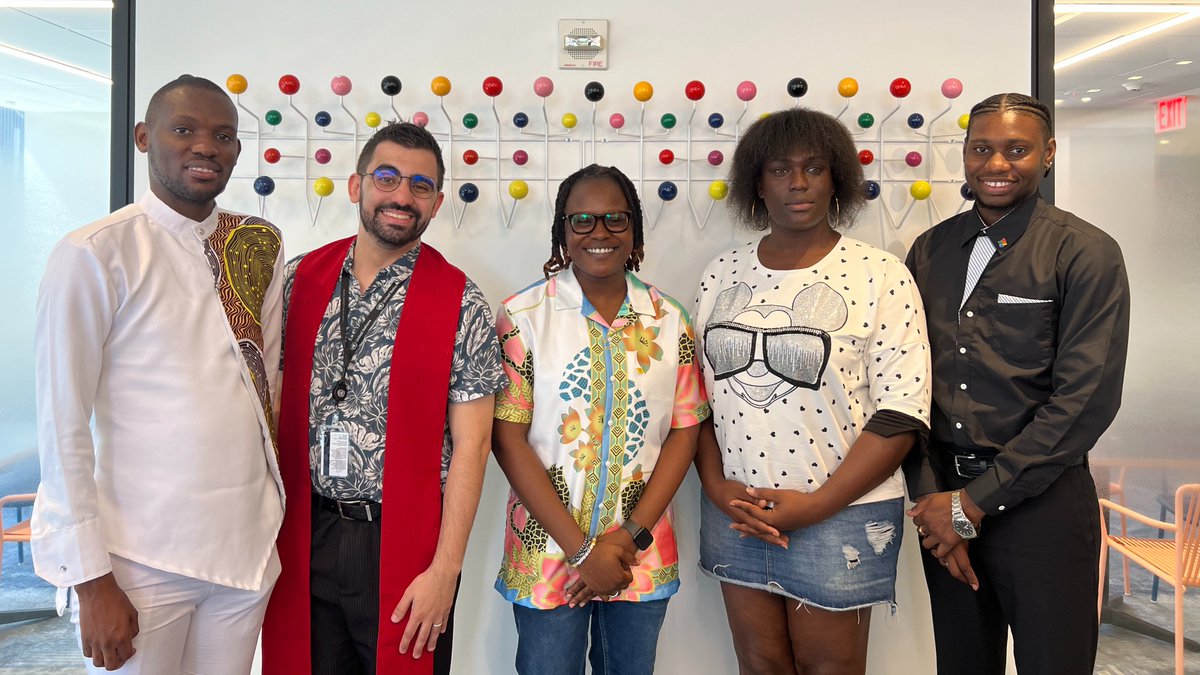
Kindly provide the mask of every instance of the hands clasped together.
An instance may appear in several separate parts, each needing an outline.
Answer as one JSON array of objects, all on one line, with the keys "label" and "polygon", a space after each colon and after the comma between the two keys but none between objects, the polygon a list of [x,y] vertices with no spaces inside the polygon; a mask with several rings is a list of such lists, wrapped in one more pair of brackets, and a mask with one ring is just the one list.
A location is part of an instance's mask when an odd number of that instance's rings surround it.
[{"label": "hands clasped together", "polygon": [[[906,512],[916,526],[923,547],[931,552],[955,579],[970,586],[977,591],[979,583],[968,556],[969,541],[961,537],[954,528],[951,516],[951,492],[940,492],[921,496],[916,498],[914,507]],[[972,503],[964,503],[964,508],[969,519],[978,527],[983,513]],[[963,491],[964,500],[969,500]]]},{"label": "hands clasped together", "polygon": [[576,568],[580,578],[568,587],[565,594],[568,599],[570,607],[578,607],[596,597],[614,596],[629,587],[633,579],[631,568],[638,565],[637,556],[638,550],[631,535],[622,528],[617,528],[598,537],[595,544],[582,563]]}]

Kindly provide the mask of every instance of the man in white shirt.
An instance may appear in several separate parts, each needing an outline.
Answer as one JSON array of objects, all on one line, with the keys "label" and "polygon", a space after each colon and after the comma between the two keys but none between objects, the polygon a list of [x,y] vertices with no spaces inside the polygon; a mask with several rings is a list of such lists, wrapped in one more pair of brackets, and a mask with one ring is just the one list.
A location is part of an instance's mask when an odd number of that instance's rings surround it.
[{"label": "man in white shirt", "polygon": [[218,210],[214,199],[223,192],[240,154],[236,108],[222,89],[211,81],[184,74],[156,92],[134,134],[137,148],[148,156],[150,188],[138,202],[65,236],[50,254],[37,303],[36,377],[41,483],[34,509],[32,547],[36,572],[61,589],[74,589],[73,617],[90,672],[121,670],[127,673],[246,673],[250,669],[266,602],[280,570],[274,542],[283,514],[283,498],[276,457],[272,406],[278,370],[284,254],[279,230],[260,219]]}]

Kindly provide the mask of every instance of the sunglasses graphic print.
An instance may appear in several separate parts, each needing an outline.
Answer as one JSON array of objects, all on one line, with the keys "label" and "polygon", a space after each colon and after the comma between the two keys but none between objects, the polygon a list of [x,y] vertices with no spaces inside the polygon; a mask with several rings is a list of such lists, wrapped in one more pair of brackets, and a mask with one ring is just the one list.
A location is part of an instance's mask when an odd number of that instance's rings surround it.
[{"label": "sunglasses graphic print", "polygon": [[[832,341],[829,332],[843,328],[847,319],[847,306],[841,295],[824,283],[815,284],[799,292],[790,307],[761,303],[750,306],[754,294],[748,285],[741,283],[719,294],[704,331],[704,354],[716,381],[726,381],[736,395],[755,407],[765,407],[797,388],[820,389],[822,375],[829,361]],[[752,324],[778,323],[786,315],[788,325],[765,326]]]}]

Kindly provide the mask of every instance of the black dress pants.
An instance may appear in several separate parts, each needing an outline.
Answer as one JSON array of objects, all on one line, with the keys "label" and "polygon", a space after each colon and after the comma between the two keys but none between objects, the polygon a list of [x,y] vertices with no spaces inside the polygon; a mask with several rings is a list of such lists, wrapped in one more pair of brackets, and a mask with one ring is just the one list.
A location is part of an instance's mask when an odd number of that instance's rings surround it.
[{"label": "black dress pants", "polygon": [[[376,671],[376,653],[379,613],[379,589],[380,521],[368,522],[341,518],[338,514],[323,510],[314,502],[310,582],[311,588],[312,671],[314,675],[374,675]],[[455,610],[452,606],[444,635],[439,637],[435,651],[420,658],[433,658],[435,675],[448,675],[450,671]]]},{"label": "black dress pants", "polygon": [[[984,519],[979,537],[969,542],[969,558],[981,585],[978,592],[953,578],[934,556],[922,548],[922,560],[931,600],[939,675],[1004,675],[1008,628],[1012,630],[1017,671],[1022,675],[1085,675],[1093,672],[1098,636],[1097,598],[1099,579],[1099,508],[1094,484],[1086,463],[1069,468],[1041,495],[1025,500],[1001,515]],[[949,490],[959,488],[968,481],[955,475],[942,477]]]}]

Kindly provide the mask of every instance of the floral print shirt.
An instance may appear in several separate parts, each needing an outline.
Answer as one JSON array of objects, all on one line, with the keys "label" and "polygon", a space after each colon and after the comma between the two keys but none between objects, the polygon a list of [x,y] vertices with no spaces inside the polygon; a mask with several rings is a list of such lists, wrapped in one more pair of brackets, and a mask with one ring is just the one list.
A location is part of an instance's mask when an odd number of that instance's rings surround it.
[{"label": "floral print shirt", "polygon": [[[495,419],[530,425],[527,439],[542,461],[562,501],[584,533],[594,537],[617,528],[632,512],[653,472],[663,443],[671,429],[697,425],[709,415],[695,350],[695,336],[688,313],[673,299],[631,274],[626,274],[627,297],[610,326],[588,301],[569,267],[547,281],[540,281],[504,301],[496,319],[509,385],[497,395]],[[495,587],[509,602],[547,610],[567,603],[563,593],[579,576],[565,561],[566,554],[512,492],[506,508],[505,553]],[[644,601],[667,598],[678,590],[678,555],[670,508],[651,529],[655,542],[640,554],[632,584],[613,600]]]},{"label": "floral print shirt", "polygon": [[[340,379],[344,341],[340,332],[341,288],[338,284],[325,311],[317,334],[310,391],[310,461],[314,491],[333,499],[381,501],[390,370],[393,357],[405,358],[405,354],[393,354],[397,330],[406,292],[421,248],[420,244],[391,265],[382,269],[364,294],[352,272],[354,246],[350,247],[339,283],[350,282],[348,318],[350,335],[358,336],[365,318],[396,284],[401,284],[368,331],[351,361],[347,375],[348,397],[337,407],[331,395],[332,386]],[[449,403],[465,402],[495,393],[506,384],[488,302],[478,287],[468,279],[464,290],[451,366]],[[346,478],[321,475],[319,429],[336,413],[350,434],[349,466]],[[284,293],[284,323],[285,328],[293,283],[302,255],[287,263]],[[441,481],[444,490],[453,448],[448,423],[444,426],[441,472]]]}]

